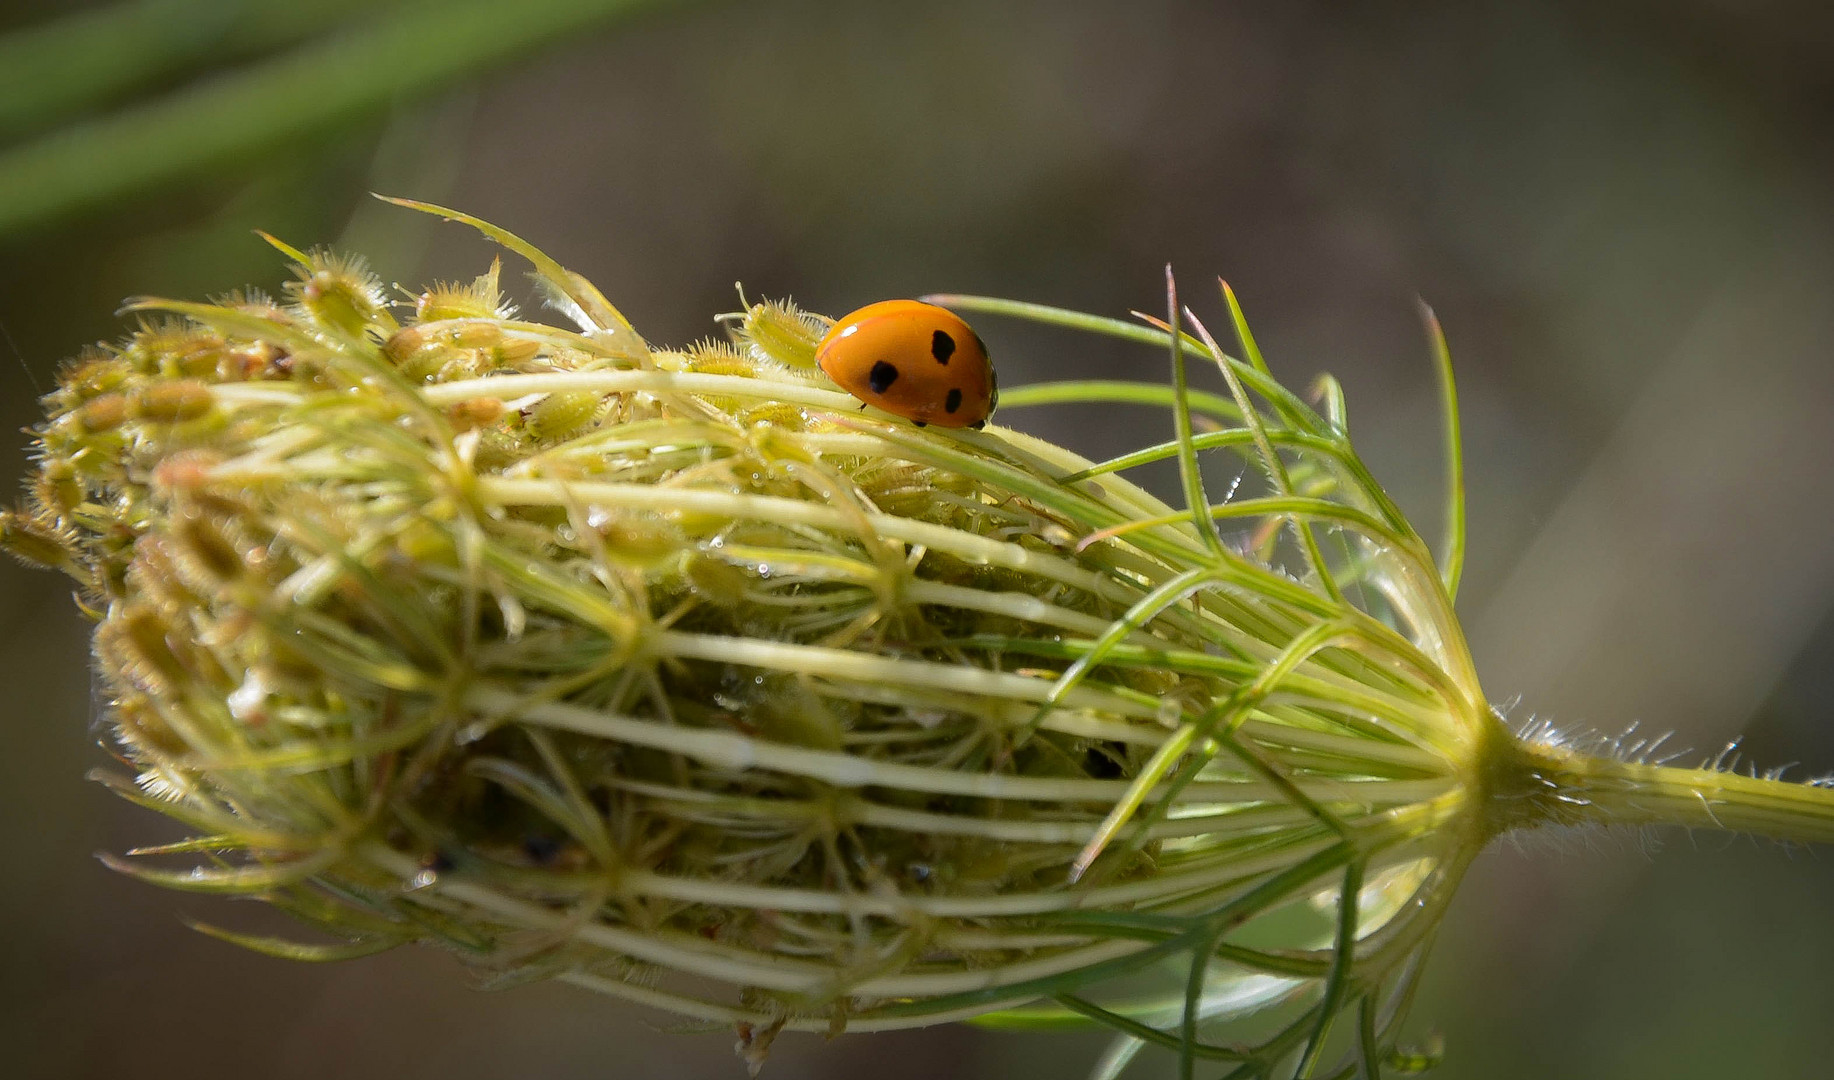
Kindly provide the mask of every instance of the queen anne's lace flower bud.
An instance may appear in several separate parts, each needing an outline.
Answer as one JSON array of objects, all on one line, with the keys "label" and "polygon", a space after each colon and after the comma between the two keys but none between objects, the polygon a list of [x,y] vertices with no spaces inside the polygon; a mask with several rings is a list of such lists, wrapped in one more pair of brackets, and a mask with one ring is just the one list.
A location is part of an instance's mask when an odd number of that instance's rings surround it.
[{"label": "queen anne's lace flower bud", "polygon": [[[778,1030],[877,1030],[977,1016],[1097,1018],[1127,1031],[1106,1069],[1153,1041],[1254,1074],[1420,1061],[1395,1047],[1396,1025],[1453,884],[1488,837],[1592,790],[1515,743],[1486,708],[1451,607],[1458,543],[1442,569],[1349,447],[1340,393],[1327,381],[1322,414],[1274,381],[1228,297],[1247,362],[1231,361],[1175,303],[1159,329],[964,297],[953,302],[1182,349],[1174,385],[1066,384],[1008,391],[1005,409],[1076,400],[1170,405],[1178,438],[1100,465],[1014,430],[937,431],[863,409],[813,367],[824,319],[770,303],[727,317],[732,342],[653,348],[589,285],[506,232],[471,222],[535,263],[542,286],[580,330],[521,320],[498,293],[498,271],[393,305],[359,261],[302,252],[284,304],[252,293],[209,304],[138,300],[150,320],[121,346],[81,357],[49,398],[31,507],[0,517],[0,543],[82,585],[118,744],[139,775],[108,781],[125,796],[191,825],[200,839],[116,866],[173,887],[261,897],[330,934],[332,943],[298,944],[209,930],[272,953],[323,958],[436,941],[503,981],[551,976],[737,1030],[755,1061]],[[1186,506],[1169,506],[1125,478],[1130,468],[1166,458],[1181,464]],[[1213,505],[1197,468],[1198,453],[1234,455],[1252,487]],[[1255,1010],[1273,1018],[1250,1043],[1207,1041],[1209,1025]],[[1185,388],[1184,354],[1221,368],[1228,397]]]}]

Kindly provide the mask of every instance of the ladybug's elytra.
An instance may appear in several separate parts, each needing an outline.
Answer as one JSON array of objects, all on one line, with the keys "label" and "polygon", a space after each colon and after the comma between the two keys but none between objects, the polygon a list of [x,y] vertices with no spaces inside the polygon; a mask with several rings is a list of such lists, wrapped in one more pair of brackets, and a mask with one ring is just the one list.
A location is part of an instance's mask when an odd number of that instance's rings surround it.
[{"label": "ladybug's elytra", "polygon": [[929,423],[952,428],[982,428],[998,402],[997,382],[983,342],[961,318],[944,308],[911,300],[887,300],[865,306],[838,320],[817,344],[817,364],[827,376],[857,398],[922,426]]}]

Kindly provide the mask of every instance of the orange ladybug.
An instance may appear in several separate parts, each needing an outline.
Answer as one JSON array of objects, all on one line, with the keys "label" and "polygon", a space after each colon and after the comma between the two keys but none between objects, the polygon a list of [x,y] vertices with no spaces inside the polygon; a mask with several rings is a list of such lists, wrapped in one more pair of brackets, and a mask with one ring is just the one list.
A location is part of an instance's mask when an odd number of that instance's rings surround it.
[{"label": "orange ladybug", "polygon": [[944,308],[911,300],[886,300],[863,307],[838,320],[817,344],[816,363],[827,376],[857,398],[922,426],[931,423],[950,428],[982,428],[998,403],[997,381],[983,342],[962,319]]}]

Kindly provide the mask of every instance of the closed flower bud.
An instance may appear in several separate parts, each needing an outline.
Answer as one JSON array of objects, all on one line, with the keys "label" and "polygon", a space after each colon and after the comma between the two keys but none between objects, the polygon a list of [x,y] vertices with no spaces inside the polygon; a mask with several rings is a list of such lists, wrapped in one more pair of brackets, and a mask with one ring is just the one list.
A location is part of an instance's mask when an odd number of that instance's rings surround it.
[{"label": "closed flower bud", "polygon": [[806,369],[815,367],[815,345],[827,328],[827,322],[786,302],[751,304],[740,320],[734,322],[736,343],[756,358]]},{"label": "closed flower bud", "polygon": [[33,495],[37,502],[56,514],[67,514],[83,502],[86,497],[86,491],[74,467],[68,460],[60,458],[48,458],[40,464],[39,475],[33,480]]},{"label": "closed flower bud", "polygon": [[523,422],[530,436],[541,442],[558,442],[579,434],[591,426],[601,410],[604,400],[601,394],[590,391],[560,391],[549,394],[523,411]]},{"label": "closed flower bud", "polygon": [[189,379],[154,383],[143,387],[135,393],[132,399],[133,416],[159,423],[178,423],[196,419],[209,413],[216,400],[209,385],[201,380]]},{"label": "closed flower bud", "polygon": [[402,328],[391,335],[383,344],[383,354],[397,363],[402,363],[422,351],[436,347],[434,341],[422,327],[416,325]]},{"label": "closed flower bud", "polygon": [[75,564],[74,536],[66,530],[61,529],[52,521],[17,510],[0,510],[0,547],[27,564],[48,569],[61,569]]},{"label": "closed flower bud", "polygon": [[108,394],[90,400],[73,414],[76,425],[81,432],[93,434],[109,431],[119,426],[129,417],[130,410],[127,398],[120,394]]},{"label": "closed flower bud", "polygon": [[444,338],[446,343],[455,348],[472,349],[495,348],[501,341],[503,336],[500,328],[494,323],[467,319],[453,322],[436,328],[431,327],[423,328],[437,330]]},{"label": "closed flower bud", "polygon": [[97,348],[88,350],[71,361],[60,379],[60,393],[70,401],[84,401],[120,390],[132,375],[130,366],[121,359]]},{"label": "closed flower bud", "polygon": [[194,576],[211,585],[223,585],[239,580],[246,568],[245,557],[217,522],[200,513],[183,513],[177,517],[172,526],[176,545]]},{"label": "closed flower bud", "polygon": [[500,262],[494,259],[490,269],[467,285],[442,283],[421,293],[415,301],[415,318],[417,323],[424,324],[453,319],[478,319],[503,320],[514,316],[514,308],[503,299],[499,290]]},{"label": "closed flower bud", "polygon": [[183,695],[188,669],[175,647],[176,636],[170,623],[149,607],[132,606],[110,616],[98,631],[98,652],[123,683],[152,694]]},{"label": "closed flower bud", "polygon": [[126,695],[112,702],[109,713],[117,740],[133,759],[145,765],[158,760],[175,758],[190,749],[183,737],[173,730],[155,704],[147,698],[139,695]]},{"label": "closed flower bud", "polygon": [[446,415],[456,430],[467,431],[494,423],[503,416],[505,411],[501,401],[494,398],[478,398],[454,403],[446,408]]},{"label": "closed flower bud", "polygon": [[389,316],[381,282],[369,271],[361,257],[317,253],[306,257],[303,263],[296,265],[297,281],[289,283],[285,289],[313,324],[348,339],[376,336],[385,339],[395,330],[394,320]]}]

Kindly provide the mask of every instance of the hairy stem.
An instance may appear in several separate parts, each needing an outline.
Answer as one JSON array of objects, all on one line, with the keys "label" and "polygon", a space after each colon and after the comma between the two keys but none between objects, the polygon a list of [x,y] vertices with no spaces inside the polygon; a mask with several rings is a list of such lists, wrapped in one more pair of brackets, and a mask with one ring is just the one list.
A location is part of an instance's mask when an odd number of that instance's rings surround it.
[{"label": "hairy stem", "polygon": [[1715,768],[1688,768],[1637,763],[1590,755],[1559,747],[1511,740],[1497,743],[1498,751],[1491,773],[1491,816],[1497,831],[1540,824],[1662,824],[1743,833],[1799,843],[1834,843],[1834,787],[1747,775]]}]

